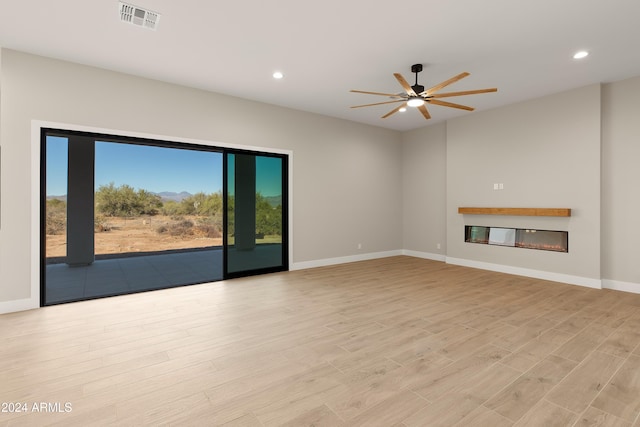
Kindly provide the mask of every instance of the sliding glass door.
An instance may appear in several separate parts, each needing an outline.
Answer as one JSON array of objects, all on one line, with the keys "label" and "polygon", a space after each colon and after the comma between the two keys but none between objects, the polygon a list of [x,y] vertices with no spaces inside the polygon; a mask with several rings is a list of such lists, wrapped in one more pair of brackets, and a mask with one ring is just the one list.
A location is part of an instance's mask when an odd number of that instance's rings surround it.
[{"label": "sliding glass door", "polygon": [[240,276],[288,270],[287,220],[287,156],[231,150],[223,148],[57,130],[44,130],[42,138],[41,234],[42,260],[41,304],[46,305],[214,281]]},{"label": "sliding glass door", "polygon": [[235,277],[268,272],[288,270],[287,219],[287,157],[283,156],[236,151],[225,154],[226,175],[225,187],[226,201],[225,270],[225,277]]}]

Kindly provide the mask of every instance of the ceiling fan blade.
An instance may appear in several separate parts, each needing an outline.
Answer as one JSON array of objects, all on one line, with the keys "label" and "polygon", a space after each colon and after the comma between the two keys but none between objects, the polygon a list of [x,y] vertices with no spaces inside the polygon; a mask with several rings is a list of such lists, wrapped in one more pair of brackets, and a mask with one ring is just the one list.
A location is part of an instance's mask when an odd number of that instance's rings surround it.
[{"label": "ceiling fan blade", "polygon": [[427,102],[431,104],[434,104],[448,107],[455,108],[470,111],[474,111],[474,108],[462,105],[439,100],[435,99],[430,99],[425,102]]},{"label": "ceiling fan blade", "polygon": [[421,95],[426,95],[428,96],[437,91],[451,84],[456,82],[469,75],[471,75],[467,72],[463,72],[455,76],[428,89],[421,93]]},{"label": "ceiling fan blade", "polygon": [[397,73],[394,73],[395,78],[397,79],[400,84],[409,96],[418,96],[401,74]]},{"label": "ceiling fan blade", "polygon": [[367,94],[385,96],[397,98],[403,98],[403,95],[395,94],[382,93],[376,92],[364,91],[354,90],[350,90],[350,92],[357,93]]},{"label": "ceiling fan blade", "polygon": [[404,102],[405,100],[403,99],[399,99],[401,100],[395,100],[382,102],[369,104],[359,105],[349,107],[351,108],[357,108],[373,106],[387,104],[400,102]]},{"label": "ceiling fan blade", "polygon": [[383,119],[388,117],[394,114],[400,110],[402,108],[406,106],[406,103],[395,108],[386,114],[381,117]]},{"label": "ceiling fan blade", "polygon": [[424,104],[420,106],[419,105],[418,110],[421,112],[425,119],[430,119],[431,117],[425,105]]},{"label": "ceiling fan blade", "polygon": [[467,91],[453,92],[434,94],[430,96],[433,98],[439,98],[459,96],[475,94],[487,93],[492,92],[497,92],[497,88],[487,88],[489,89],[469,90]]}]

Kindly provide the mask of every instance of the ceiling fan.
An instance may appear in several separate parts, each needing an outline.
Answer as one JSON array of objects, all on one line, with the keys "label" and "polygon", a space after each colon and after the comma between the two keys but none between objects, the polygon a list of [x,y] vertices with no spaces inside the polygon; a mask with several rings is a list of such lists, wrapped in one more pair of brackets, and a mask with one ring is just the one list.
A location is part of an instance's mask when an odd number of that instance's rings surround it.
[{"label": "ceiling fan", "polygon": [[386,118],[401,110],[407,106],[418,108],[426,120],[431,118],[425,103],[460,109],[473,112],[474,108],[441,100],[439,98],[451,97],[492,92],[496,92],[498,88],[493,88],[441,93],[435,93],[447,86],[460,80],[471,74],[464,72],[459,74],[430,88],[425,90],[424,86],[418,84],[418,73],[423,70],[422,64],[413,64],[410,71],[415,74],[415,84],[411,87],[402,75],[398,73],[393,74],[406,93],[394,94],[367,91],[351,90],[350,92],[384,96],[394,99],[389,101],[353,106],[349,108],[357,108],[396,103],[402,103],[381,117]]}]

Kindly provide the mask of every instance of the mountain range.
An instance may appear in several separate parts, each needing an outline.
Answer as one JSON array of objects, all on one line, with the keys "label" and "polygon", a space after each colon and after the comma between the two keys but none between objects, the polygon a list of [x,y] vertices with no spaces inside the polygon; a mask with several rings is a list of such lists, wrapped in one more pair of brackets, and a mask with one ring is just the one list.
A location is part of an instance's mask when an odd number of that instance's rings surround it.
[{"label": "mountain range", "polygon": [[184,191],[180,192],[180,193],[164,191],[165,192],[153,193],[154,194],[160,196],[160,197],[163,202],[168,201],[174,201],[178,202],[182,201],[182,200],[192,196],[192,194],[188,192]]}]

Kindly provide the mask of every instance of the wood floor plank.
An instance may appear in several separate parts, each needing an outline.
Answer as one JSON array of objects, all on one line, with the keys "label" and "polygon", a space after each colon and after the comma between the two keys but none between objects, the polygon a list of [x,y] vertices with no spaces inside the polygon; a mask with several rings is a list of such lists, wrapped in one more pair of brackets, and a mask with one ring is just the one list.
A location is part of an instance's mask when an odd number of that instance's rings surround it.
[{"label": "wood floor plank", "polygon": [[412,392],[408,390],[404,390],[369,409],[357,416],[346,421],[346,425],[352,427],[377,425],[386,426],[392,426],[400,423],[404,420],[425,407],[428,403]]},{"label": "wood floor plank", "polygon": [[606,339],[610,335],[615,331],[614,327],[596,322],[581,331],[566,342],[560,347],[554,351],[554,354],[580,363],[586,357]]},{"label": "wood floor plank", "polygon": [[485,427],[489,426],[494,427],[509,427],[513,425],[513,422],[494,411],[489,409],[484,406],[479,406],[454,426],[457,427]]},{"label": "wood floor plank", "polygon": [[610,335],[604,341],[598,348],[598,350],[607,353],[620,357],[625,357],[632,353],[640,344],[640,329],[623,326],[620,327]]},{"label": "wood floor plank", "polygon": [[555,329],[572,334],[576,334],[578,333],[587,327],[604,313],[603,311],[590,309],[581,310],[561,323],[555,326]]},{"label": "wood floor plank", "polygon": [[640,415],[640,357],[631,354],[617,372],[592,403],[592,406],[603,411],[614,415],[630,422],[634,422]]},{"label": "wood floor plank", "polygon": [[620,327],[624,322],[632,316],[637,313],[638,309],[637,307],[624,302],[629,298],[618,298],[617,300],[611,301],[608,310],[594,322],[596,323],[616,328]]},{"label": "wood floor plank", "polygon": [[485,370],[502,359],[510,353],[506,350],[490,345],[489,345],[472,354],[469,356],[454,362],[434,372],[425,375],[416,382],[411,388],[415,392],[426,399],[431,402],[435,401],[438,397],[468,381],[472,381],[474,377],[480,374]]},{"label": "wood floor plank", "polygon": [[263,427],[259,420],[251,413],[249,413],[230,421],[220,425],[226,427]]},{"label": "wood floor plank", "polygon": [[328,400],[331,396],[344,391],[347,388],[341,384],[336,384],[319,378],[312,386],[306,385],[303,391],[296,394],[288,392],[279,399],[276,396],[275,401],[253,411],[256,416],[264,426],[280,426],[287,422],[312,414],[312,418],[318,415],[313,413],[319,405]]},{"label": "wood floor plank", "polygon": [[551,355],[540,362],[487,402],[485,406],[516,422],[535,405],[558,383],[575,367],[576,363],[553,355]]},{"label": "wood floor plank", "polygon": [[298,427],[302,426],[325,427],[340,427],[344,425],[344,421],[337,416],[334,412],[325,405],[321,405],[292,419],[280,425],[283,427]]},{"label": "wood floor plank", "polygon": [[523,325],[512,332],[500,338],[493,341],[494,344],[513,352],[529,342],[537,338],[542,334],[555,326],[558,323],[543,317],[538,317]]},{"label": "wood floor plank", "polygon": [[452,360],[439,353],[430,352],[412,361],[407,363],[400,368],[398,372],[400,376],[400,383],[402,388],[410,389],[423,383],[425,377],[433,374],[443,368],[454,362]]},{"label": "wood floor plank", "polygon": [[571,426],[578,417],[576,414],[566,409],[560,407],[544,399],[540,401],[523,416],[519,421],[514,424],[514,427],[537,427],[541,426],[548,427],[560,427]]},{"label": "wood floor plank", "polygon": [[580,416],[578,422],[574,425],[577,427],[630,427],[633,425],[629,422],[621,419],[591,406]]},{"label": "wood floor plank", "polygon": [[387,339],[383,340],[379,343],[360,348],[359,350],[343,354],[329,361],[332,365],[344,372],[351,371],[367,365],[369,361],[381,356],[391,356],[396,352],[403,354],[408,353],[410,357],[401,360],[399,363],[417,358],[421,354],[418,349],[422,348],[422,341],[431,339],[432,334],[420,329],[410,328],[405,330],[394,330],[395,334]]},{"label": "wood floor plank", "polygon": [[267,384],[260,388],[255,387],[251,377],[247,378],[246,391],[237,395],[231,399],[229,394],[220,394],[218,390],[210,390],[206,391],[216,411],[217,416],[220,421],[229,421],[245,413],[248,408],[265,425],[278,424],[290,420],[294,414],[304,413],[326,402],[329,396],[335,394],[343,392],[346,388],[343,382],[343,376],[334,368],[328,364],[323,364],[295,375],[289,376]]},{"label": "wood floor plank", "polygon": [[179,424],[185,419],[185,415],[192,411],[196,412],[211,406],[208,397],[202,392],[179,398],[175,400],[167,401],[161,406],[148,410],[144,410],[138,411],[130,409],[123,409],[117,408],[120,422],[124,424],[151,425],[164,425]]},{"label": "wood floor plank", "polygon": [[587,408],[590,403],[606,385],[625,360],[613,357],[599,351],[595,351],[588,356],[585,360],[568,375],[546,396],[546,399],[559,406],[570,410],[575,413],[581,413]]},{"label": "wood floor plank", "polygon": [[495,394],[519,377],[522,373],[506,366],[496,363],[474,377],[472,384],[463,383],[438,398],[430,405],[403,421],[407,427],[427,425],[435,427],[439,426],[446,427],[451,426],[461,421]]},{"label": "wood floor plank", "polygon": [[[471,328],[460,325],[453,325],[453,326],[438,333],[423,336],[413,342],[412,345],[401,348],[397,347],[389,351],[388,357],[402,365],[430,352],[436,351],[440,351],[449,344],[465,341],[479,333]],[[446,352],[442,352],[445,356],[450,357]],[[472,349],[477,349],[477,346]]]},{"label": "wood floor plank", "polygon": [[561,331],[557,329],[553,328],[542,333],[537,337],[533,339],[505,358],[501,363],[510,366],[523,372],[528,370],[541,360],[546,357],[572,337],[570,333]]},{"label": "wood floor plank", "polygon": [[498,322],[494,322],[491,326],[487,326],[481,330],[477,330],[472,334],[465,336],[461,339],[454,340],[450,344],[445,341],[446,345],[439,350],[443,354],[452,359],[457,360],[468,355],[479,348],[489,344],[493,341],[512,333],[516,327]]},{"label": "wood floor plank", "polygon": [[403,374],[401,366],[389,359],[380,359],[378,363],[372,364],[362,369],[348,373],[344,376],[343,383],[348,387],[340,393],[336,393],[327,399],[327,405],[339,416],[343,419],[350,419],[401,391]]}]

